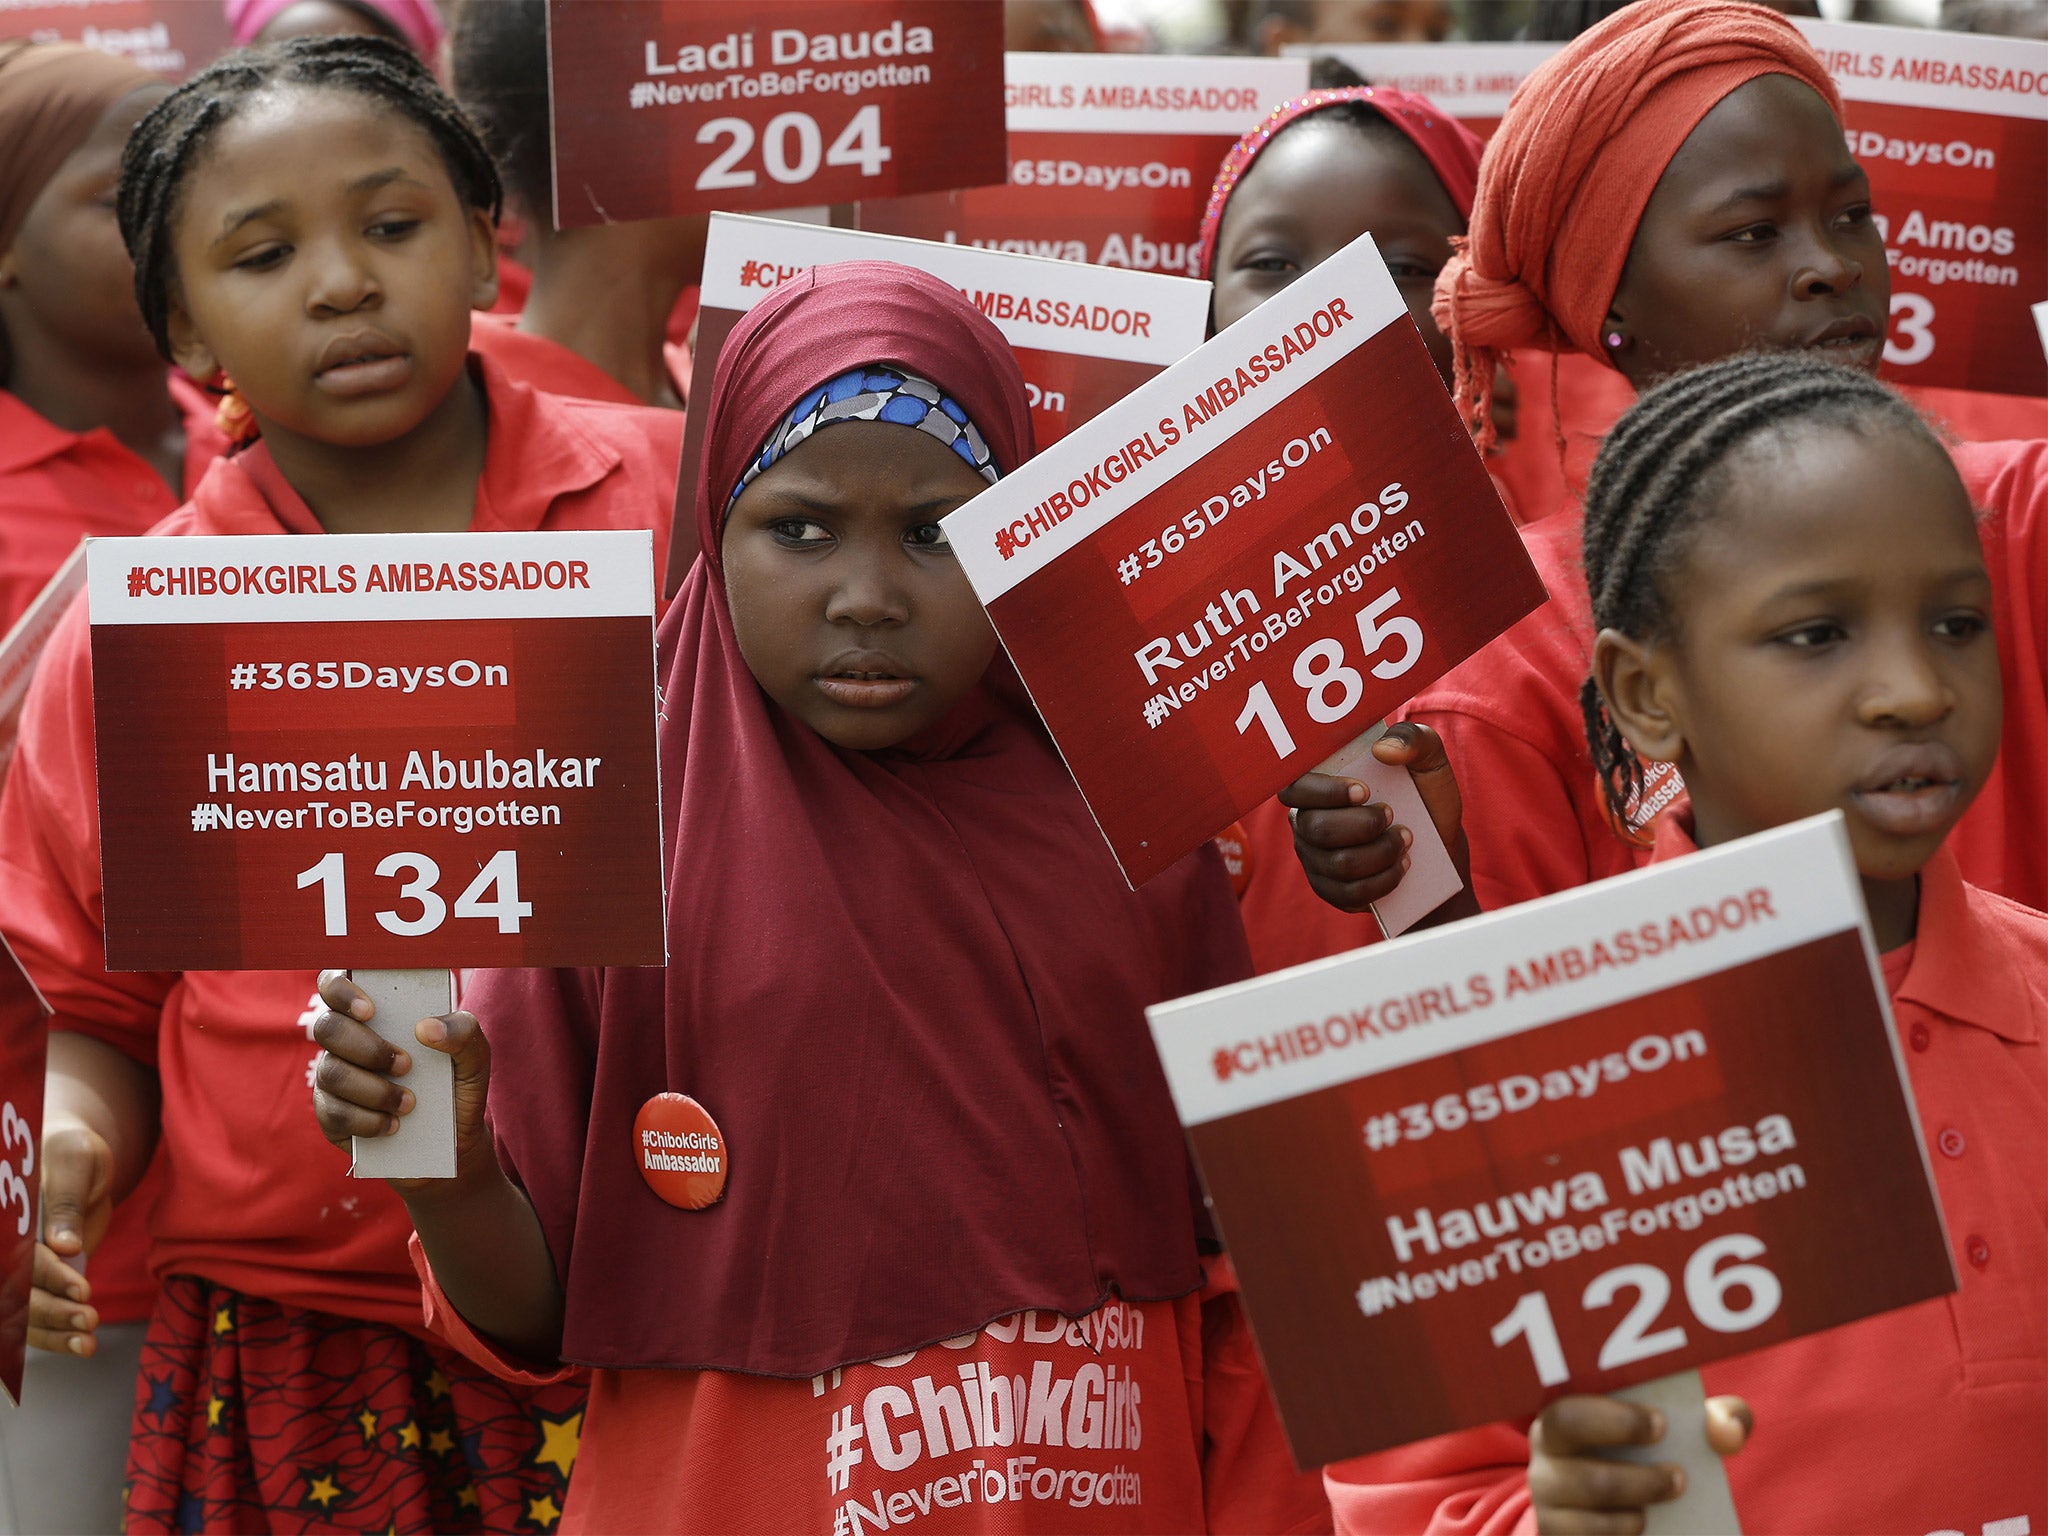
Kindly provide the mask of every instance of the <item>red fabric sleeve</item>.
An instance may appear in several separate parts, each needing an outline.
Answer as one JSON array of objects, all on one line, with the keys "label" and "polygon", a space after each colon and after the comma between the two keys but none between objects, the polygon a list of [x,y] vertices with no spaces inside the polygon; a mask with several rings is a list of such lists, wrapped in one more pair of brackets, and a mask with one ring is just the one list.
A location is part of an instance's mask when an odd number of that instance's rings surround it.
[{"label": "red fabric sleeve", "polygon": [[53,1027],[100,1038],[145,1065],[155,1066],[159,1018],[177,976],[169,973],[110,973],[105,968],[89,638],[85,599],[81,593],[52,635],[25,703],[18,745],[0,797],[0,923],[26,969],[54,1009]]},{"label": "red fabric sleeve", "polygon": [[1439,731],[1463,795],[1463,824],[1471,848],[1474,890],[1483,909],[1492,911],[1630,870],[1639,857],[1611,831],[1599,814],[1592,785],[1569,785],[1556,756],[1491,719],[1464,709],[1434,707],[1426,697],[1413,707],[1409,716]]},{"label": "red fabric sleeve", "polygon": [[1428,1440],[1377,1455],[1336,1463],[1324,1469],[1325,1484],[1335,1516],[1337,1531],[1347,1536],[1368,1536],[1397,1531],[1429,1536],[1532,1536],[1535,1526],[1527,1486],[1528,1439],[1521,1429],[1505,1423]]},{"label": "red fabric sleeve", "polygon": [[561,1365],[552,1370],[535,1370],[532,1363],[504,1352],[470,1327],[439,1287],[416,1231],[408,1239],[408,1254],[421,1283],[423,1320],[430,1333],[466,1358],[494,1376],[516,1385],[536,1387],[575,1379],[585,1374],[579,1366]]}]

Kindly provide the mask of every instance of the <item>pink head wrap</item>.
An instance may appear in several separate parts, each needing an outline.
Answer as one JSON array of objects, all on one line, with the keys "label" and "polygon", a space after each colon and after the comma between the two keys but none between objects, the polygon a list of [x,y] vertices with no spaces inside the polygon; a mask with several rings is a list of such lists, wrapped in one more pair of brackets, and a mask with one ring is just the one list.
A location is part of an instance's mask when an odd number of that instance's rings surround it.
[{"label": "pink head wrap", "polygon": [[[446,29],[434,0],[342,0],[355,9],[369,13],[386,24],[432,66]],[[298,0],[225,0],[225,11],[235,46],[248,46],[280,14]]]},{"label": "pink head wrap", "polygon": [[1456,399],[1483,448],[1492,442],[1491,391],[1497,357],[1518,346],[1605,356],[1598,337],[1646,205],[1671,159],[1703,118],[1735,89],[1764,74],[1785,74],[1813,88],[1840,117],[1839,97],[1819,56],[1785,17],[1748,0],[1636,0],[1567,45],[1523,81],[1485,152],[1469,232],[1437,279],[1432,315],[1454,344]]},{"label": "pink head wrap", "polygon": [[1197,259],[1198,275],[1211,279],[1221,218],[1236,187],[1274,136],[1301,118],[1342,104],[1356,102],[1375,109],[1422,153],[1462,216],[1470,217],[1483,145],[1476,135],[1421,95],[1379,86],[1316,90],[1278,105],[1261,123],[1238,140],[1220,166],[1202,220]]}]

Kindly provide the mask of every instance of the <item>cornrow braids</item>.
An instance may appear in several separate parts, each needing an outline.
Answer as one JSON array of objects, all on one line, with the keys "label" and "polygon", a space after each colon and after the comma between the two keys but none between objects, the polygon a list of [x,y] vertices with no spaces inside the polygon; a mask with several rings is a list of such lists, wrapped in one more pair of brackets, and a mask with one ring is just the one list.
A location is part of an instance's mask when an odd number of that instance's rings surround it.
[{"label": "cornrow braids", "polygon": [[350,90],[396,109],[430,134],[462,203],[500,217],[502,192],[497,169],[475,126],[410,48],[379,36],[307,37],[230,53],[188,80],[150,111],[132,131],[123,154],[116,209],[123,241],[134,264],[137,302],[160,353],[169,359],[168,317],[170,286],[175,276],[171,240],[185,184],[212,138],[252,99],[268,89],[297,86]]},{"label": "cornrow braids", "polygon": [[[1799,353],[1774,352],[1741,355],[1679,374],[1644,393],[1609,433],[1593,466],[1584,499],[1583,561],[1594,632],[1609,628],[1643,640],[1669,635],[1670,582],[1684,562],[1692,537],[1725,496],[1731,463],[1743,447],[1766,437],[1780,437],[1805,426],[1828,426],[1865,435],[1886,428],[1912,433],[1940,449],[1932,430],[1902,397],[1864,372]],[[1643,789],[1641,764],[1606,709],[1596,683],[1589,676],[1580,692],[1588,743],[1608,808],[1622,826]]]}]

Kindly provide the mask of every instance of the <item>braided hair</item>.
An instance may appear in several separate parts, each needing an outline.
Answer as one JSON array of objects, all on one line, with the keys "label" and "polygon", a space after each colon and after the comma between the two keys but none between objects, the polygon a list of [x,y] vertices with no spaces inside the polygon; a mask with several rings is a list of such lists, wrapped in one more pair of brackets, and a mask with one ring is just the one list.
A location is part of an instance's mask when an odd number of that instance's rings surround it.
[{"label": "braided hair", "polygon": [[[1672,589],[1699,528],[1724,501],[1733,463],[1745,447],[1807,427],[1827,427],[1867,436],[1886,430],[1912,434],[1942,452],[1935,434],[1904,399],[1866,373],[1803,354],[1779,352],[1741,355],[1679,374],[1644,393],[1609,433],[1593,466],[1584,499],[1583,560],[1594,631],[1612,629],[1643,640],[1669,636]],[[1610,812],[1624,826],[1643,787],[1643,767],[1607,710],[1595,681],[1588,677],[1580,695],[1591,756]]]},{"label": "braided hair", "polygon": [[171,284],[175,279],[172,239],[184,185],[211,140],[250,100],[270,89],[297,86],[350,90],[393,107],[429,133],[459,196],[466,207],[487,210],[495,222],[501,211],[502,193],[497,170],[476,128],[416,55],[400,43],[375,36],[300,37],[280,44],[231,52],[186,82],[151,110],[133,130],[123,153],[116,207],[122,239],[134,264],[137,301],[160,353],[169,359],[168,315]]}]

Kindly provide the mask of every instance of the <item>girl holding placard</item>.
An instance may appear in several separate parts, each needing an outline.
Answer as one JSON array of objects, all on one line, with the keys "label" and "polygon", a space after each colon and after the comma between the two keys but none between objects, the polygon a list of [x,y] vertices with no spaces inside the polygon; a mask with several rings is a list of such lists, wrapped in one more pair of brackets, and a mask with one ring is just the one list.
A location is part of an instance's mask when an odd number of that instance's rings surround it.
[{"label": "girl holding placard", "polygon": [[[1369,230],[1447,386],[1452,370],[1451,347],[1429,312],[1434,280],[1467,227],[1482,147],[1477,137],[1422,96],[1382,86],[1316,90],[1280,105],[1233,147],[1217,173],[1204,215],[1197,255],[1199,272],[1215,281],[1211,328],[1221,331]],[[1242,819],[1249,869],[1240,908],[1256,966],[1262,973],[1378,941],[1383,933],[1367,905],[1385,892],[1351,879],[1366,848],[1340,839],[1404,837],[1382,807],[1349,806],[1343,782],[1316,777],[1255,808]],[[1388,737],[1383,759],[1408,765],[1453,846],[1459,819],[1454,783],[1432,736],[1403,726]],[[1305,880],[1296,852],[1312,870]]]},{"label": "girl holding placard", "polygon": [[[0,802],[0,921],[55,1010],[41,1170],[46,1243],[38,1248],[31,1342],[86,1354],[99,1318],[75,1265],[161,1144],[169,1173],[152,1225],[152,1264],[163,1285],[146,1343],[129,1459],[130,1528],[269,1527],[294,1522],[459,1530],[553,1524],[573,1457],[582,1396],[575,1382],[512,1388],[423,1336],[402,1203],[379,1185],[355,1183],[306,1118],[312,973],[110,974],[104,970],[90,651],[82,601],[53,636],[25,712],[20,748]],[[671,504],[681,425],[675,414],[555,399],[512,382],[468,350],[470,311],[492,300],[498,176],[477,133],[409,50],[378,38],[316,38],[228,56],[155,105],[128,140],[117,206],[143,316],[162,353],[227,393],[245,447],[218,463],[158,534],[644,527]]]},{"label": "girl holding placard", "polygon": [[[1957,1293],[1708,1367],[1709,1435],[1725,1455],[1738,1514],[1755,1531],[2019,1530],[2048,1524],[2048,1197],[2038,1173],[2047,1160],[2048,917],[1968,884],[1944,841],[1995,771],[2002,705],[1992,588],[1971,499],[1947,452],[1903,399],[1860,373],[1799,356],[1759,355],[1713,364],[1651,389],[1611,432],[1589,480],[1583,549],[1596,635],[1583,715],[1603,794],[1618,814],[1641,792],[1647,762],[1681,769],[1691,800],[1656,821],[1653,862],[1835,809],[1844,814],[1960,1279]],[[1539,1531],[1641,1530],[1642,1510],[1681,1491],[1670,1467],[1610,1462],[1598,1452],[1662,1440],[1660,1417],[1621,1399],[1574,1395],[1551,1404],[1528,1432],[1505,1424],[1331,1467],[1328,1480],[1342,1529],[1509,1532],[1533,1517]]]},{"label": "girl holding placard", "polygon": [[[460,1171],[453,1181],[400,1189],[416,1220],[433,1324],[472,1356],[520,1381],[558,1380],[568,1360],[596,1367],[569,1519],[583,1529],[786,1531],[915,1518],[928,1530],[1314,1530],[1329,1517],[1317,1480],[1292,1472],[1233,1293],[1204,1250],[1183,1140],[1142,1016],[1146,1004],[1248,973],[1232,892],[1212,848],[1130,892],[953,557],[940,520],[1033,451],[1026,392],[1011,351],[988,321],[941,281],[892,263],[846,262],[786,282],[739,322],[718,360],[697,495],[702,555],[664,621],[661,747],[670,867],[667,969],[491,973],[473,986],[467,1012],[418,1024],[420,1046],[455,1056]],[[408,1061],[359,1022],[368,1001],[340,978],[326,982],[317,1112],[330,1138],[377,1134],[404,1112]]]}]

